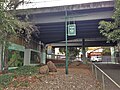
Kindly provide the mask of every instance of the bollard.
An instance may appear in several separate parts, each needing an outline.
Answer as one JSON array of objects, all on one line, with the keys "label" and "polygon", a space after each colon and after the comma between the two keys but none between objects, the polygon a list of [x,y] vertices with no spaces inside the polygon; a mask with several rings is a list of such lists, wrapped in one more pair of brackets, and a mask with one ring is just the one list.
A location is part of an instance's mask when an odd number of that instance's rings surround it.
[{"label": "bollard", "polygon": [[93,63],[92,66],[92,72],[94,75],[93,67]]}]

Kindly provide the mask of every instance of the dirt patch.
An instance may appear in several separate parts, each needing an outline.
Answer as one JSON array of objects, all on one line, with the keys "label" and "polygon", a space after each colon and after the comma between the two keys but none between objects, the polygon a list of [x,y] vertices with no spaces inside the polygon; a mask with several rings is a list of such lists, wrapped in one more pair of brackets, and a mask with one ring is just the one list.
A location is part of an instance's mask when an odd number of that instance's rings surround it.
[{"label": "dirt patch", "polygon": [[39,78],[36,79],[36,78],[31,79],[36,81],[31,83],[29,83],[31,84],[27,87],[9,88],[5,90],[100,90],[99,84],[95,79],[93,75],[92,75],[90,70],[89,69],[87,65],[85,65],[81,64],[81,65],[74,67],[70,67],[69,69],[69,73],[67,76],[65,73],[65,68],[60,68],[56,69],[58,70],[58,72],[54,72],[47,74],[49,75],[43,75],[45,76],[38,75]]}]

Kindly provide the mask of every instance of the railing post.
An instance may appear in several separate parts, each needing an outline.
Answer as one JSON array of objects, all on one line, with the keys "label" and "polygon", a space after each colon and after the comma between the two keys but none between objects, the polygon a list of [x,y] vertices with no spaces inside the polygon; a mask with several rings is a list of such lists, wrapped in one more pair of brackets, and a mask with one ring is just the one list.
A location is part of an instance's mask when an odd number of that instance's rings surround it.
[{"label": "railing post", "polygon": [[95,67],[95,71],[96,79],[98,79],[97,74],[97,68],[102,74],[102,90],[106,90],[105,79],[105,77],[109,79],[111,82],[112,80],[112,84],[113,82],[120,90],[120,85],[117,83],[109,76],[97,66],[94,64],[93,64]]},{"label": "railing post", "polygon": [[93,67],[93,63],[92,66],[92,72],[94,75]]},{"label": "railing post", "polygon": [[95,71],[96,79],[98,79],[97,76],[97,68],[95,66]]},{"label": "railing post", "polygon": [[103,72],[102,74],[102,80],[103,90],[105,90],[105,80]]}]

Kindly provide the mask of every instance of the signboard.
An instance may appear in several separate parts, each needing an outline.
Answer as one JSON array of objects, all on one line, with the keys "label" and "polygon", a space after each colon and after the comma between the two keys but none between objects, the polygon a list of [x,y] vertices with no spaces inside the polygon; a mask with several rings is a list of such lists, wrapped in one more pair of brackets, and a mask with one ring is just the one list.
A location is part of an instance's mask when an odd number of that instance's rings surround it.
[{"label": "signboard", "polygon": [[24,46],[12,43],[11,44],[8,48],[10,50],[24,51],[25,49],[25,47]]},{"label": "signboard", "polygon": [[68,27],[68,36],[76,36],[76,24],[69,24]]}]

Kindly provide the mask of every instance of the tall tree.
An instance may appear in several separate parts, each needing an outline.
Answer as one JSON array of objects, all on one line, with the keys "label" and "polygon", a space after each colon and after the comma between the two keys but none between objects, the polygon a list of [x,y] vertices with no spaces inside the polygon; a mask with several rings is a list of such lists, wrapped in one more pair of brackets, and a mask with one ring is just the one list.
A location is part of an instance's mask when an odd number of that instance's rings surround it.
[{"label": "tall tree", "polygon": [[120,40],[120,0],[115,0],[115,11],[112,17],[113,20],[111,21],[101,21],[100,24],[99,29],[100,27],[100,34],[101,32],[103,36],[107,37],[107,40],[110,41],[114,42],[117,41],[119,42]]},{"label": "tall tree", "polygon": [[[78,54],[79,56],[80,48],[74,47],[68,47],[68,55],[70,60],[74,60],[75,59]],[[63,48],[59,48],[59,51],[62,53],[66,53],[66,51],[64,47]]]},{"label": "tall tree", "polygon": [[3,52],[5,53],[4,66],[3,66],[6,70],[7,68],[7,63],[8,49],[7,49],[9,45],[9,41],[11,37],[15,37],[20,36],[24,37],[26,42],[29,43],[31,39],[32,35],[35,30],[37,30],[37,29],[34,25],[29,23],[27,20],[27,18],[25,21],[21,21],[15,16],[14,12],[10,12],[10,10],[15,11],[18,6],[25,1],[23,0],[0,0],[0,43],[3,47]]}]

